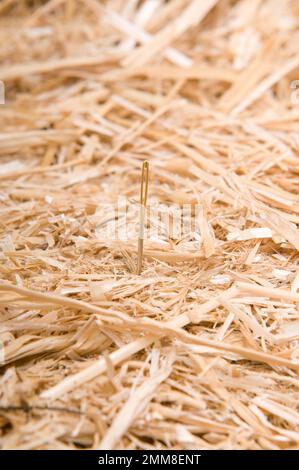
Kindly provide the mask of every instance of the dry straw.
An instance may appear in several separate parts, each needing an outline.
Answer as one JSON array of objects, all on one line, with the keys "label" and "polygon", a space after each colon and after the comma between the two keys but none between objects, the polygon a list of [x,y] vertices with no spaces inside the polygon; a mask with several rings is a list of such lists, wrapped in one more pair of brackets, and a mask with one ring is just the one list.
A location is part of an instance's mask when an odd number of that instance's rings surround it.
[{"label": "dry straw", "polygon": [[[298,51],[299,10],[297,0],[168,0],[105,0],[70,0],[28,1],[4,0],[0,6],[0,78],[5,84],[6,105],[0,105],[0,280],[1,302],[0,345],[0,448],[5,449],[297,449],[299,445],[299,313],[299,235],[298,158],[299,154]],[[120,196],[127,200],[126,237],[109,236],[115,206]],[[143,241],[150,164],[150,203],[161,208],[158,215],[151,211],[146,223],[147,238]],[[134,210],[141,189],[141,213]],[[186,229],[179,232],[175,214]],[[122,231],[124,220],[120,216],[117,223]]]}]

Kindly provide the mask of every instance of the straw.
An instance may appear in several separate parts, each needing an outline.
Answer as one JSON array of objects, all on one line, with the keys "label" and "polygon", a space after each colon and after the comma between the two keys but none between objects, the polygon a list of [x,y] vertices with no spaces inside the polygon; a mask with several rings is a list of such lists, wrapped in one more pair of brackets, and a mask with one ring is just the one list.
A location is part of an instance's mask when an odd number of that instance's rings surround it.
[{"label": "straw", "polygon": [[5,105],[0,104],[0,311],[0,449],[69,450],[89,449],[176,450],[181,449],[286,450],[299,448],[298,386],[299,292],[298,101],[298,6],[296,1],[254,0],[127,0],[55,0],[28,2],[5,0],[0,5],[0,78],[5,84]]}]

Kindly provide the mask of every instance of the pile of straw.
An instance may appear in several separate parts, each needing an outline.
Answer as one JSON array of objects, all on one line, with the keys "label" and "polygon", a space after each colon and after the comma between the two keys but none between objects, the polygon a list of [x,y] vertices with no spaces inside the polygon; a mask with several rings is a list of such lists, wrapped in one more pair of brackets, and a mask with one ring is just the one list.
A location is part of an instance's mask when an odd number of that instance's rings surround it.
[{"label": "pile of straw", "polygon": [[[299,448],[299,313],[299,273],[298,262],[299,238],[299,98],[296,87],[299,76],[299,12],[297,0],[105,0],[64,0],[32,1],[3,0],[0,5],[0,78],[5,84],[5,104],[0,106],[1,319],[0,332],[1,375],[0,380],[0,445],[2,449],[293,449]],[[104,235],[111,216],[109,208],[122,196],[133,204],[139,199],[141,164],[148,159],[150,167],[148,205],[160,205],[166,215],[189,204],[198,229],[179,237],[163,226],[160,235],[145,238],[142,274],[136,275],[138,236],[135,229],[139,213],[128,216],[128,236],[117,239]],[[148,227],[156,222],[149,218]]]}]

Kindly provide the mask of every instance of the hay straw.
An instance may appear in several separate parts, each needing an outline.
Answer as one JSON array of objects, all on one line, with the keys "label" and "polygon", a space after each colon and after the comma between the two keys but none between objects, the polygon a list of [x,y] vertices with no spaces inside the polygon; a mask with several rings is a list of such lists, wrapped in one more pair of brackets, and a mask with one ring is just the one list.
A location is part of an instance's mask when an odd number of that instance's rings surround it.
[{"label": "hay straw", "polygon": [[[1,321],[0,326],[0,449],[268,449],[283,450],[299,448],[298,350],[299,328],[299,296],[298,99],[298,38],[299,12],[296,0],[206,0],[136,1],[58,0],[27,2],[4,0],[0,7],[0,78],[5,84],[5,105],[0,104],[0,258]],[[147,205],[146,236],[141,250],[137,203],[140,186],[140,167],[145,160],[152,168]],[[116,217],[119,231],[128,228],[125,236],[109,236],[109,230]],[[125,211],[114,212],[120,197],[126,198]],[[187,230],[179,232],[175,214]],[[159,206],[160,213],[150,210]]]}]

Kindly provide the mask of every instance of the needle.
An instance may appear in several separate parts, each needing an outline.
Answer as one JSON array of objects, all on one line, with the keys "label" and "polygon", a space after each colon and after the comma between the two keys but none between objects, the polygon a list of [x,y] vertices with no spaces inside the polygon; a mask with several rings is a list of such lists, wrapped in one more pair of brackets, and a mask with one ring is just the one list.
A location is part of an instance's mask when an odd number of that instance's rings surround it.
[{"label": "needle", "polygon": [[140,192],[140,211],[139,215],[140,219],[139,231],[138,244],[138,253],[137,270],[137,274],[140,275],[142,268],[143,253],[144,235],[144,222],[148,191],[149,173],[149,162],[144,160],[142,167],[141,183]]}]

